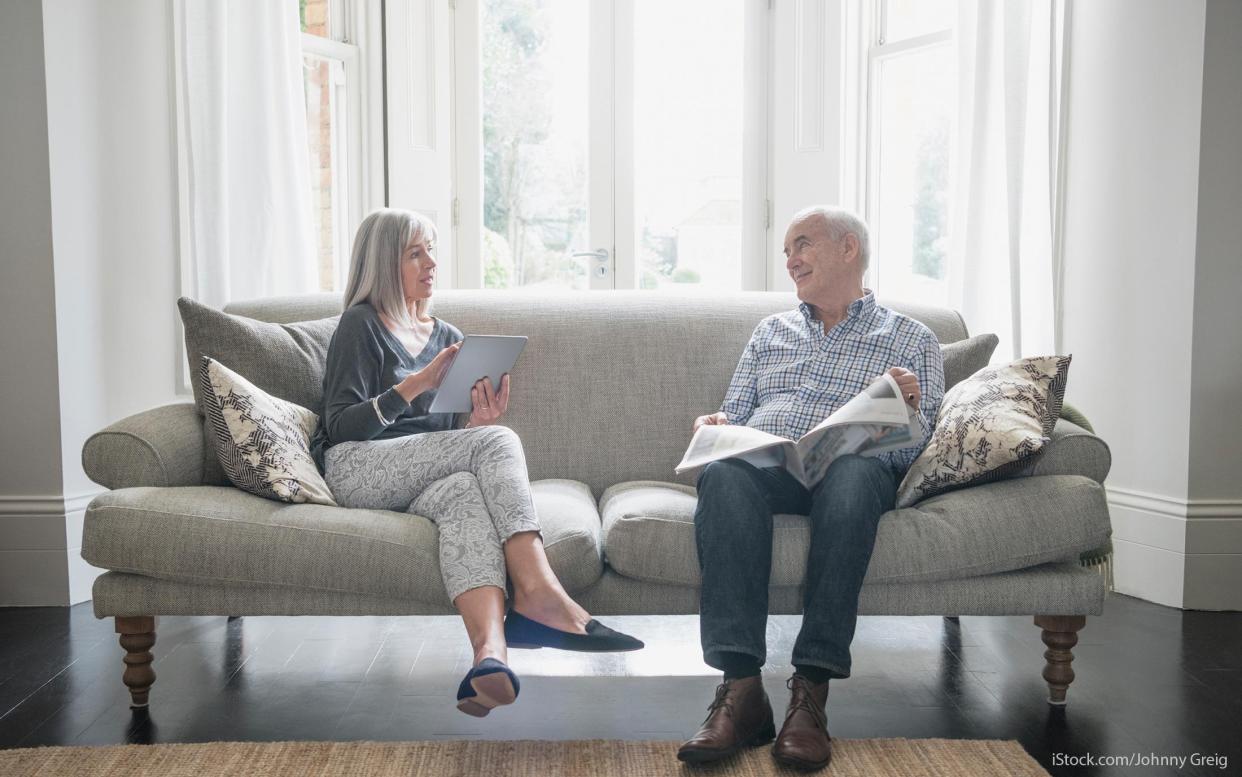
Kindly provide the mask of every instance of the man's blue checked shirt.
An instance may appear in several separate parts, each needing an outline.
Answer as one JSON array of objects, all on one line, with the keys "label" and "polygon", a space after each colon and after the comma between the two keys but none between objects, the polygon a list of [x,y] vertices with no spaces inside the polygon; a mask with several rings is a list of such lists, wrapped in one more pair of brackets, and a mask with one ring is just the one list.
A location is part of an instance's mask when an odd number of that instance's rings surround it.
[{"label": "man's blue checked shirt", "polygon": [[917,375],[921,393],[918,419],[924,434],[912,447],[879,454],[901,477],[921,451],[929,437],[944,394],[943,361],[936,336],[922,323],[876,304],[873,292],[867,290],[864,296],[850,304],[846,318],[825,334],[822,323],[812,318],[811,306],[803,302],[798,309],[766,317],[756,328],[739,361],[721,408],[731,424],[740,424],[795,440],[833,413],[891,367],[904,367]]}]

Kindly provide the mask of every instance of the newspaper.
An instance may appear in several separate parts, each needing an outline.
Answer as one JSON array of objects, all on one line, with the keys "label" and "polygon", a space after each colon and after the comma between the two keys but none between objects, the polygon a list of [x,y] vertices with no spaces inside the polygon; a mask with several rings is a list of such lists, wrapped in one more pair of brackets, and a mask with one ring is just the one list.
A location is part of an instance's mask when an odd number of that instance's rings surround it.
[{"label": "newspaper", "polygon": [[678,474],[700,468],[713,461],[728,458],[739,458],[759,467],[783,466],[801,483],[809,489],[819,482],[837,457],[848,454],[869,456],[911,446],[922,435],[916,411],[902,399],[899,388],[891,375],[884,374],[844,405],[796,441],[791,440],[742,425],[703,425],[695,433],[681,461],[674,470]]}]

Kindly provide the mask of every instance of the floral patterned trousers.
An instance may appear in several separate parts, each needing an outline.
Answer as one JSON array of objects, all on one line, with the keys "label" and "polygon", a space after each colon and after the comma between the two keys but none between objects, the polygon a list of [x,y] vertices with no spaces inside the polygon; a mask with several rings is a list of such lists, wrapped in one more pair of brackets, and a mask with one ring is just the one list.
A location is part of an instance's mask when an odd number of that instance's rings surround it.
[{"label": "floral patterned trousers", "polygon": [[325,479],[337,503],[345,507],[401,511],[425,516],[437,525],[439,532],[439,556],[442,578],[451,601],[467,590],[489,585],[507,589],[503,543],[518,532],[541,530],[534,509],[524,454],[518,435],[506,427],[494,425],[439,432],[430,432],[383,440],[343,442],[329,447],[325,455]]}]

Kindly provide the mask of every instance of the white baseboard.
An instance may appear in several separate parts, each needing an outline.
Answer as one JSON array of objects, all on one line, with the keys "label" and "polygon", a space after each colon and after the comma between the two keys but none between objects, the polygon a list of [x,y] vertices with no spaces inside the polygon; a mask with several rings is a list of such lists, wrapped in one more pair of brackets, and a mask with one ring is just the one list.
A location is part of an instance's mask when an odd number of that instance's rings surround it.
[{"label": "white baseboard", "polygon": [[0,495],[0,606],[66,606],[89,600],[94,579],[102,572],[83,561],[80,554],[84,513],[91,500],[102,491],[68,495]]},{"label": "white baseboard", "polygon": [[62,515],[68,512],[84,511],[92,500],[107,489],[100,489],[71,495],[14,495],[0,494],[0,517],[13,516]]},{"label": "white baseboard", "polygon": [[1242,610],[1242,500],[1201,499],[1189,500],[1111,486],[1107,490],[1114,535],[1115,560],[1114,571],[1117,591],[1162,604],[1187,609],[1220,610]]},{"label": "white baseboard", "polygon": [[1184,597],[1185,569],[1185,556],[1181,553],[1119,538],[1115,533],[1113,539],[1114,556],[1113,567],[1115,592],[1124,594],[1167,606],[1181,608]]},{"label": "white baseboard", "polygon": [[67,550],[55,550],[0,550],[0,606],[66,606],[70,604]]}]

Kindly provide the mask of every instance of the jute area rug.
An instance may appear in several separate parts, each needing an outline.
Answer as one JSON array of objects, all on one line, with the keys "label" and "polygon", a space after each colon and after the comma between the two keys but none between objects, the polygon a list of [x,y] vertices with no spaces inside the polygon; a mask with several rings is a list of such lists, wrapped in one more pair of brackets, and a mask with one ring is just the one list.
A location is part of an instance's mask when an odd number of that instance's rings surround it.
[{"label": "jute area rug", "polygon": [[[325,777],[329,775],[362,775],[378,777],[518,777],[687,775],[755,777],[801,773],[779,767],[770,755],[770,747],[757,747],[715,766],[686,767],[674,758],[678,743],[665,741],[453,741],[409,742],[309,742],[173,744],[96,747],[53,747],[0,751],[0,776],[19,777],[62,775],[101,777],[213,777],[217,775],[252,775],[256,777]],[[909,777],[928,775],[993,777],[1010,775],[1045,777],[1049,774],[1014,741],[929,739],[834,740],[834,759],[822,775],[860,777]]]}]

